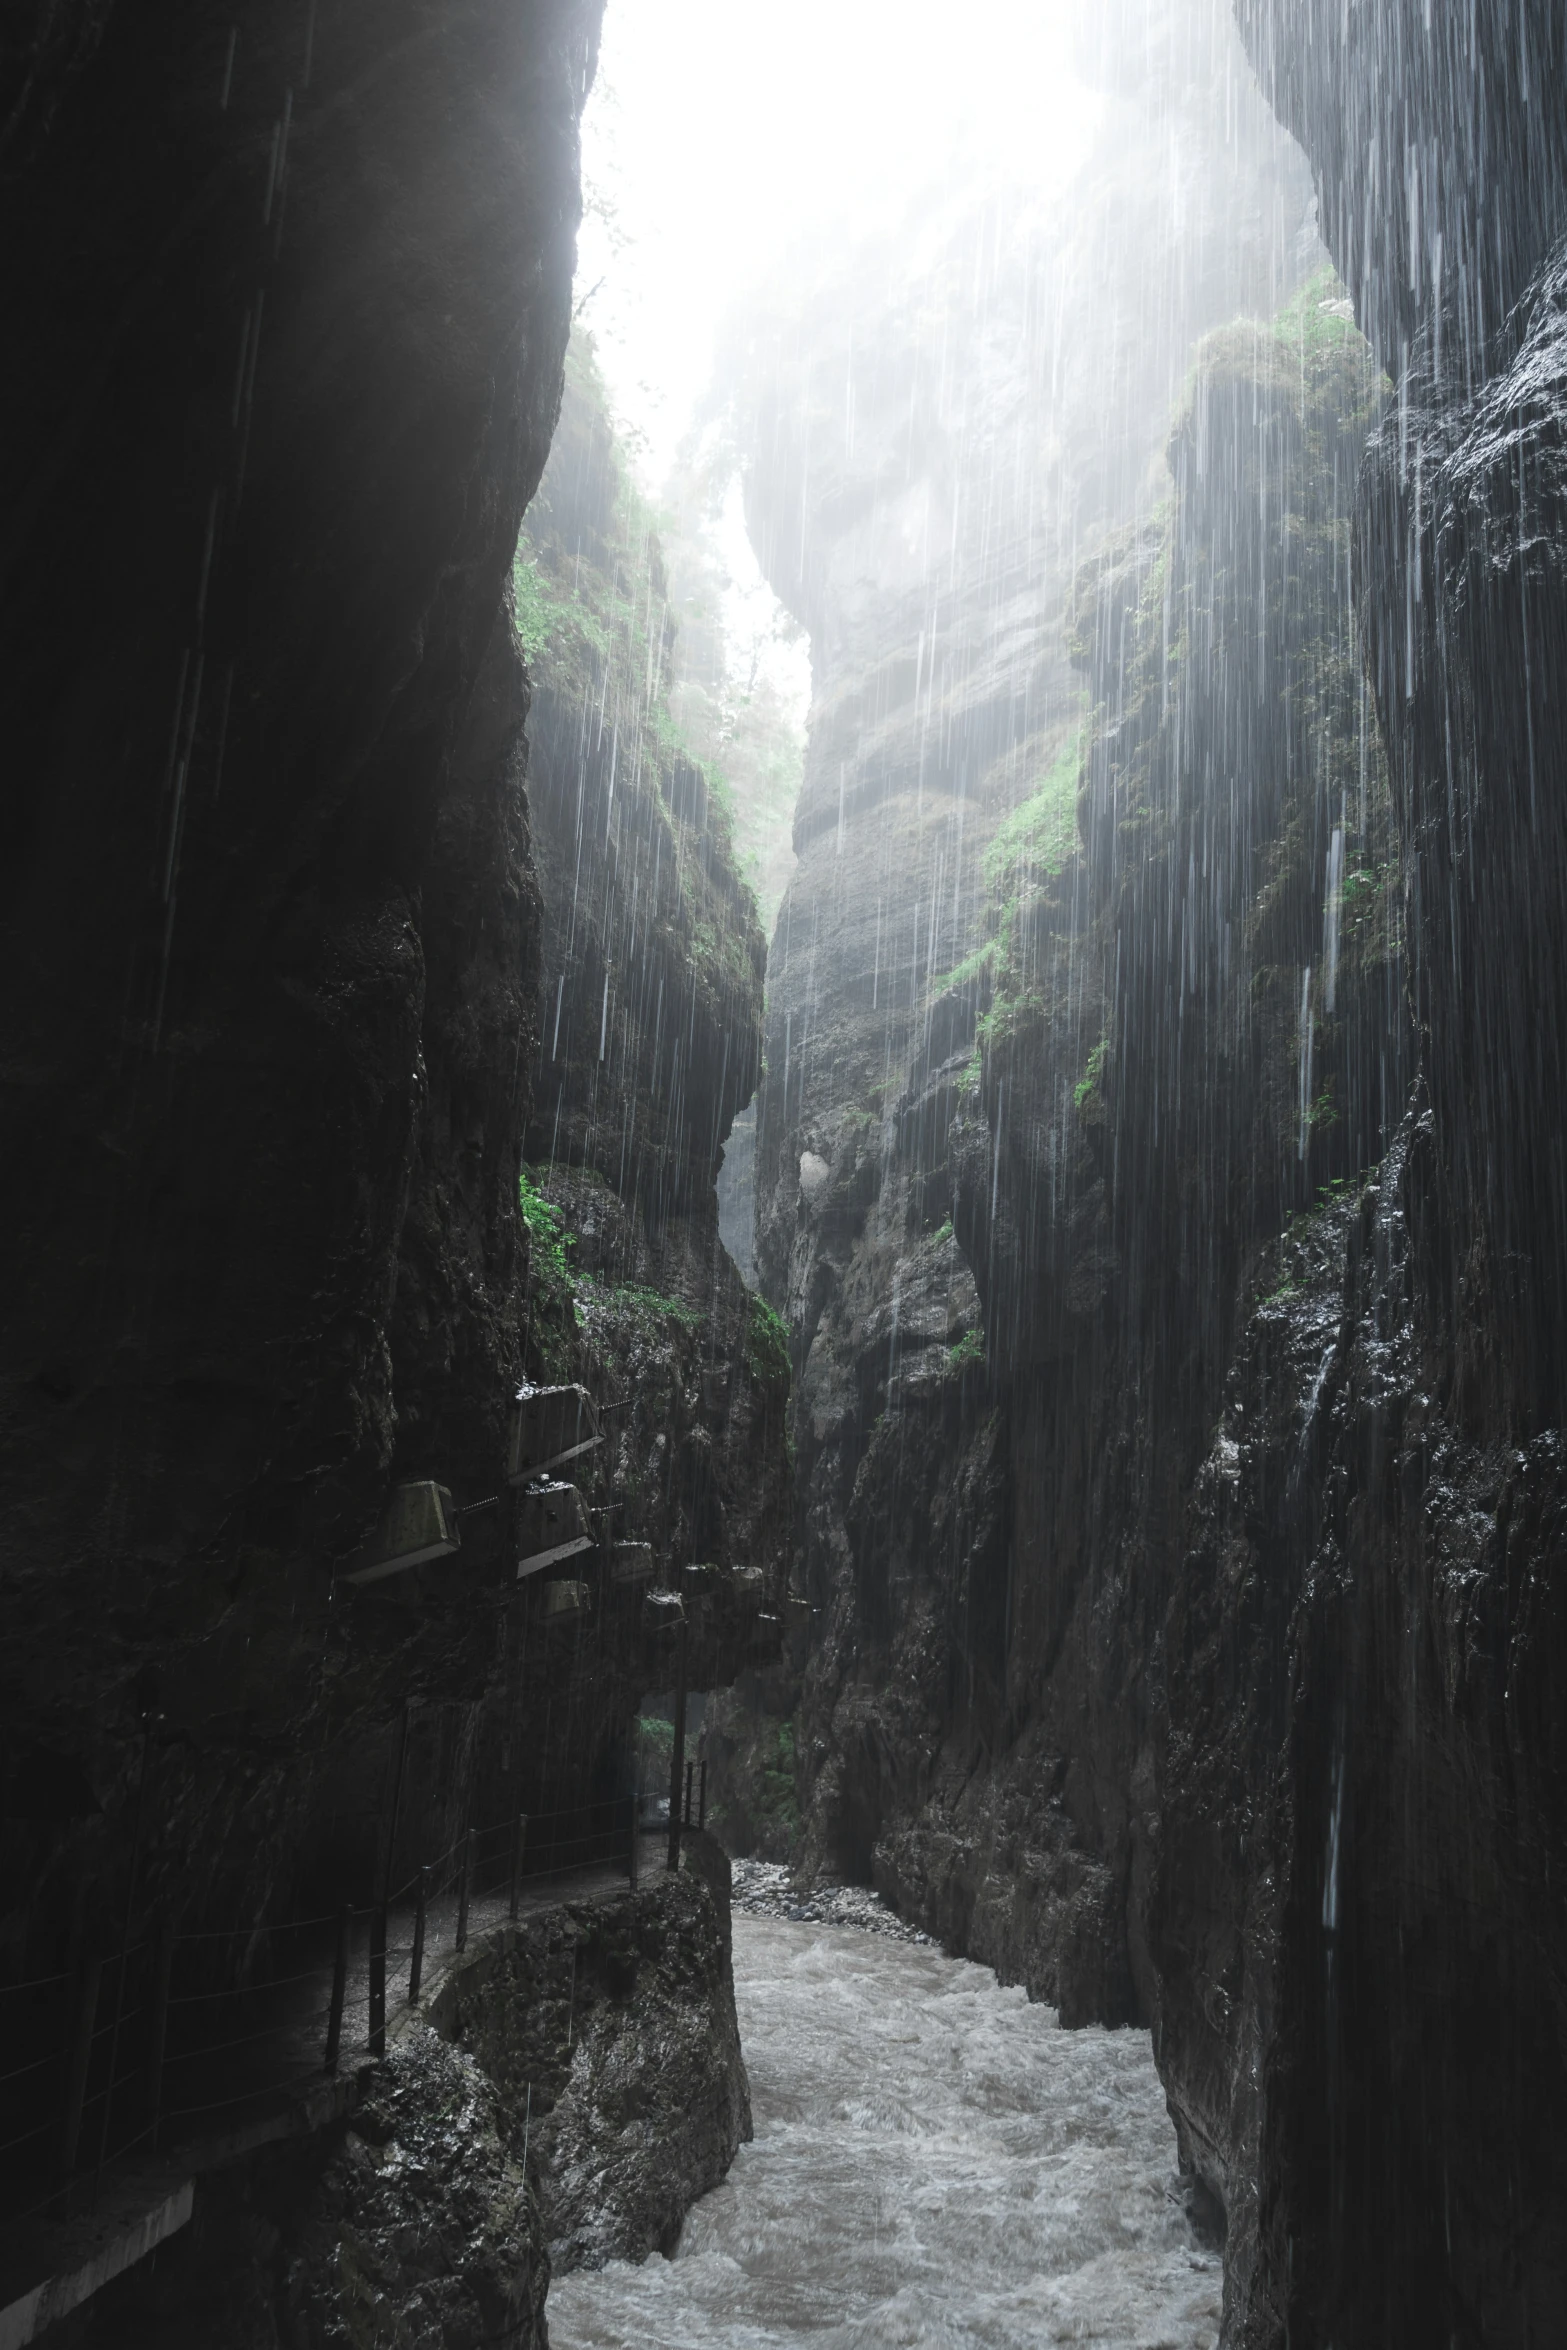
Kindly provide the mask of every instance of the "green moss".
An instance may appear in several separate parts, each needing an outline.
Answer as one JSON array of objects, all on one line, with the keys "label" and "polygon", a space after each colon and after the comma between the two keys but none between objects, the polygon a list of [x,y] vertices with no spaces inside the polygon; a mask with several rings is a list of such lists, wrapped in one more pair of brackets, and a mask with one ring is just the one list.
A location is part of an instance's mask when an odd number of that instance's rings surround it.
[{"label": "green moss", "polygon": [[662,1716],[639,1715],[634,1725],[633,1746],[639,1786],[645,1795],[660,1795],[669,1789],[674,1743],[674,1722]]},{"label": "green moss", "polygon": [[746,1361],[753,1377],[760,1382],[789,1381],[788,1329],[781,1316],[759,1295],[753,1294],[750,1301],[750,1317],[746,1345]]},{"label": "green moss", "polygon": [[985,1359],[985,1344],[982,1330],[974,1329],[965,1333],[958,1342],[947,1350],[947,1371],[949,1375],[960,1376],[967,1370],[983,1366]]},{"label": "green moss", "polygon": [[579,1292],[584,1307],[612,1318],[647,1324],[665,1324],[694,1330],[705,1326],[706,1317],[701,1311],[682,1300],[640,1285],[629,1283],[605,1284],[590,1276],[583,1279]]},{"label": "green moss", "polygon": [[999,940],[992,938],[969,955],[958,965],[937,980],[932,992],[935,1001],[957,992],[991,972],[997,959]]},{"label": "green moss", "polygon": [[548,580],[539,570],[536,560],[520,542],[512,573],[515,623],[525,658],[533,666],[547,648],[559,625],[562,606]]},{"label": "green moss", "polygon": [[576,1236],[565,1229],[564,1212],[546,1197],[525,1165],[519,1177],[519,1206],[528,1235],[530,1275],[536,1289],[545,1296],[566,1304],[573,1301],[573,1279],[567,1253],[577,1246]]},{"label": "green moss", "polygon": [[1036,875],[1059,876],[1077,848],[1076,804],[1080,777],[1082,736],[1075,732],[1059,751],[1050,768],[1031,794],[1004,819],[984,853],[983,874],[993,890],[1018,886]]},{"label": "green moss", "polygon": [[1356,324],[1347,292],[1331,264],[1326,264],[1305,283],[1272,321],[1271,334],[1291,357],[1300,357],[1313,372],[1349,365],[1358,372],[1365,366],[1367,349]]},{"label": "green moss", "polygon": [[1074,1102],[1080,1112],[1086,1109],[1092,1097],[1099,1089],[1110,1051],[1108,1039],[1102,1037],[1089,1054],[1085,1072],[1074,1088]]}]

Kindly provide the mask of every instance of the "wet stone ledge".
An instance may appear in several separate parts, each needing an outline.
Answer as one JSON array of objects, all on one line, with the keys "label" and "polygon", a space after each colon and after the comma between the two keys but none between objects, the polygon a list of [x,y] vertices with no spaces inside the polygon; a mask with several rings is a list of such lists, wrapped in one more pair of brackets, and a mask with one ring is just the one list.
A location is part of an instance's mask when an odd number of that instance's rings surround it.
[{"label": "wet stone ledge", "polygon": [[644,1840],[641,1885],[585,1890],[484,1933],[432,1971],[421,2003],[389,2020],[388,2056],[362,2073],[355,2109],[330,2127],[198,2179],[190,2224],[46,2337],[99,2350],[207,2350],[217,2341],[251,2350],[397,2350],[422,2341],[462,2350],[504,2339],[515,2350],[546,2350],[545,2301],[552,2275],[673,2250],[689,2207],[723,2179],[752,2122],[733,2001],[727,1859],[707,1836],[690,1835],[678,1875],[661,1867],[662,1845]]}]

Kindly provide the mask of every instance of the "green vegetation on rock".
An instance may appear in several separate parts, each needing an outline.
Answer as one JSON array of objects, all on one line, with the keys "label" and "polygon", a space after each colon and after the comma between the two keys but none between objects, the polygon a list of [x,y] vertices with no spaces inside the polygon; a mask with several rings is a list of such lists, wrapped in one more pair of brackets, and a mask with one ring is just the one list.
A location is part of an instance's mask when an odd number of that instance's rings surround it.
[{"label": "green vegetation on rock", "polygon": [[579,1284],[578,1299],[585,1319],[590,1322],[596,1317],[637,1327],[645,1334],[654,1335],[672,1328],[695,1330],[705,1327],[706,1318],[701,1310],[677,1298],[636,1283],[607,1283],[589,1275]]},{"label": "green vegetation on rock", "polygon": [[547,1198],[525,1165],[519,1177],[519,1207],[528,1236],[530,1274],[535,1290],[553,1304],[568,1305],[573,1303],[574,1285],[567,1252],[576,1247],[576,1236],[565,1229],[564,1211]]},{"label": "green vegetation on rock", "polygon": [[1076,732],[1063,744],[1039,786],[1005,818],[985,850],[982,869],[994,893],[1009,889],[1014,900],[1033,879],[1060,874],[1077,846],[1076,802],[1080,779],[1082,737]]},{"label": "green vegetation on rock", "polygon": [[746,1347],[747,1365],[753,1377],[759,1381],[777,1380],[788,1382],[789,1374],[788,1327],[781,1316],[759,1295],[753,1294],[750,1303],[750,1318]]}]

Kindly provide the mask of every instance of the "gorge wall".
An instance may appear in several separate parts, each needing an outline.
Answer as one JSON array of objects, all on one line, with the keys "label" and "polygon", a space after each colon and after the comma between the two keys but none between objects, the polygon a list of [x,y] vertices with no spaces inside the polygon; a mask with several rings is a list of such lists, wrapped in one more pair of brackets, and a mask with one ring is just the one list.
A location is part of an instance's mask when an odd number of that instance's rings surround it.
[{"label": "gorge wall", "polygon": [[[1561,26],[1544,8],[1343,10],[1281,1],[1236,10],[1265,89],[1310,157],[1337,281],[1290,239],[1249,278],[1194,200],[1159,282],[1210,287],[1166,323],[1177,364],[1137,382],[1113,468],[1040,464],[1078,364],[1108,410],[1123,384],[1095,330],[1160,233],[1111,239],[1083,307],[998,298],[979,229],[958,278],[970,309],[927,277],[966,431],[946,446],[920,399],[919,352],[877,375],[899,332],[810,319],[752,438],[752,530],[777,587],[811,623],[817,684],[795,882],[774,943],[759,1152],[758,1262],[796,1345],[800,1596],[816,1611],[793,1675],[752,1691],[795,1736],[803,1866],[875,1878],[906,1912],[1076,2017],[1149,2022],[1186,2162],[1211,2188],[1227,2224],[1226,2343],[1536,2342],[1563,2329],[1567,2202],[1550,2131],[1562,2068],[1561,1758],[1547,1693],[1560,1673],[1561,1186]],[[1204,11],[1131,9],[1106,34],[1162,68],[1252,122]],[[1228,158],[1231,224],[1297,184],[1288,155],[1226,113],[1195,146],[1194,185]],[[757,1820],[772,1736],[735,1726],[736,1813]],[[1112,154],[1148,157],[1149,127],[1112,112]],[[1056,366],[1029,375],[1030,336],[1061,320]],[[1092,220],[1093,167],[1062,215]]]},{"label": "gorge wall", "polygon": [[[1491,13],[1395,8],[1372,23],[1303,6],[1239,10],[1266,85],[1312,156],[1329,241],[1397,391],[1367,455],[1357,497],[1356,581],[1403,858],[1418,1080],[1394,1144],[1357,1207],[1326,1234],[1314,1281],[1322,1334],[1281,1349],[1260,1316],[1246,1336],[1234,1397],[1264,1429],[1240,1449],[1234,1486],[1205,1499],[1183,1638],[1200,1667],[1174,1741],[1172,1818],[1181,1843],[1218,1815],[1216,1716],[1234,1701],[1227,1663],[1245,1621],[1285,1665],[1226,1759],[1271,1793],[1278,1953],[1219,2034],[1236,2080],[1257,2080],[1258,2309],[1336,2337],[1532,2341],[1562,2330],[1567,2284],[1567,2201],[1545,2122],[1562,2077],[1560,1741],[1546,1696],[1562,1672],[1559,1078],[1563,743],[1558,683],[1562,617],[1560,242],[1563,232],[1562,26],[1555,11],[1525,5]],[[1293,1501],[1279,1472],[1298,1443],[1316,1472]]]},{"label": "gorge wall", "polygon": [[[1171,483],[1162,448],[1201,334],[1243,309],[1266,318],[1321,257],[1311,234],[1307,174],[1253,87],[1224,14],[1202,7],[1144,11],[1138,34],[1084,19],[1083,58],[1103,110],[1087,163],[1055,198],[1003,191],[956,222],[937,207],[910,227],[913,254],[876,255],[757,361],[748,495],[753,534],[776,588],[811,628],[815,692],[794,879],[774,939],[758,1157],[758,1251],[764,1284],[795,1333],[803,1600],[819,1612],[804,1681],[766,1693],[776,1716],[797,1708],[806,1862],[880,1880],[956,1942],[1080,2013],[1128,2013],[1126,1801],[1109,1861],[1100,1811],[1131,1765],[1118,1753],[1102,1791],[1064,1784],[1072,1742],[1051,1746],[1036,1713],[1081,1573],[1063,1562],[1048,1603],[1012,1554],[1039,1501],[1017,1495],[1050,1474],[1031,1396],[1008,1400],[1059,1336],[1026,1328],[1031,1269],[1002,1260],[1058,1204],[1065,1229],[1069,1178],[1049,1131],[1101,1044],[1111,927],[1096,913],[1076,826],[1083,744],[1114,681],[1110,623],[1098,672],[1085,644],[1081,567],[1115,538],[1123,625],[1161,545]],[[1016,1022],[1041,1007],[1041,974],[1065,922],[1063,1065],[1015,1101],[992,1143],[983,1079]],[[1002,1804],[994,1764],[1011,1752],[1023,1774]],[[866,285],[896,286],[867,317]],[[756,1795],[723,1796],[754,1817]]]},{"label": "gorge wall", "polygon": [[[525,1267],[514,1200],[524,1093],[508,1043],[532,1021],[538,909],[519,780],[524,687],[498,625],[502,584],[558,405],[577,217],[577,118],[593,66],[596,10],[553,3],[517,12],[410,5],[378,21],[299,8],[37,11],[8,34],[3,253],[19,366],[6,380],[7,1223],[13,1246],[4,1413],[8,1954],[28,1974],[121,1912],[145,1717],[163,1722],[149,1751],[147,1893],[178,1880],[263,1910],[294,1863],[324,1744],[398,1711],[417,1674],[449,1688],[482,1673],[495,1624],[472,1597],[500,1568],[499,1522],[481,1523],[455,1577],[429,1579],[416,1608],[333,1594],[397,1471],[441,1475],[464,1501],[494,1491],[507,1394],[523,1367],[513,1310]],[[87,617],[107,560],[124,589]]]},{"label": "gorge wall", "polygon": [[[519,550],[516,605],[536,679],[529,792],[544,900],[542,1006],[533,1114],[524,1141],[538,1193],[556,1212],[559,1246],[542,1261],[531,1312],[541,1347],[554,1329],[595,1364],[601,1390],[630,1400],[612,1440],[612,1477],[625,1517],[616,1534],[652,1541],[660,1560],[745,1569],[750,1638],[758,1656],[777,1650],[791,1502],[786,1423],[788,1368],[776,1332],[721,1243],[715,1182],[732,1122],[754,1095],[760,1068],[764,937],[739,866],[724,774],[693,755],[671,713],[681,645],[657,537],[616,443],[589,348],[573,344],[557,440]],[[733,1678],[710,1659],[694,1669],[693,1688]]]},{"label": "gorge wall", "polygon": [[[272,1927],[378,1899],[468,1827],[539,1817],[530,1866],[607,1821],[624,1844],[637,1699],[671,1680],[671,1639],[644,1606],[648,1581],[708,1563],[687,1615],[695,1686],[777,1649],[787,1368],[718,1245],[713,1176],[760,1059],[761,940],[699,770],[674,752],[632,775],[616,768],[614,646],[595,634],[557,669],[516,604],[518,530],[561,410],[578,210],[578,119],[594,71],[599,10],[587,0],[329,10],[271,0],[220,12],[192,2],[148,17],[118,6],[24,11],[0,39],[0,257],[16,352],[4,386],[5,1154],[0,1183],[12,1246],[3,1346],[0,1985],[28,1984],[27,2028],[50,2056],[3,2136],[10,2209],[48,2184],[73,2003],[176,1937],[176,1991],[258,1997],[281,1963]],[[579,1473],[596,1537],[558,1608],[542,1575],[517,1581],[518,1506],[505,1481],[506,1412],[520,1380],[567,1376],[626,1410]],[[457,1554],[359,1589],[345,1580],[399,1478],[438,1478],[465,1512]],[[146,2130],[145,2004],[105,1990],[125,2079],[107,2149]],[[618,475],[580,403],[566,412],[579,524],[599,528]],[[610,1054],[581,1000],[613,962],[619,988]],[[530,817],[527,647],[540,676]]]}]

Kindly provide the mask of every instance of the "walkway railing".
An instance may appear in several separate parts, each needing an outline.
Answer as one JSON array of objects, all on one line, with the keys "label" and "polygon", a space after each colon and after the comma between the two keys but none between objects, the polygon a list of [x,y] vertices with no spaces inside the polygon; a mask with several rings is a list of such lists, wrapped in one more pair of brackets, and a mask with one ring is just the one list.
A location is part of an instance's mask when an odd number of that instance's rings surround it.
[{"label": "walkway railing", "polygon": [[432,1958],[443,1949],[463,1950],[481,1904],[487,1925],[519,1916],[526,1889],[618,1864],[636,1881],[641,1804],[622,1798],[545,1813],[518,1813],[483,1830],[469,1829],[382,1900],[272,1924],[183,1932],[168,1912],[136,1943],[90,1953],[77,1968],[0,1986],[0,2047],[20,2059],[0,2075],[0,2226],[92,2206],[108,2166],[237,2128],[338,2072],[346,2050],[385,2055],[389,1996],[417,2002]]}]

